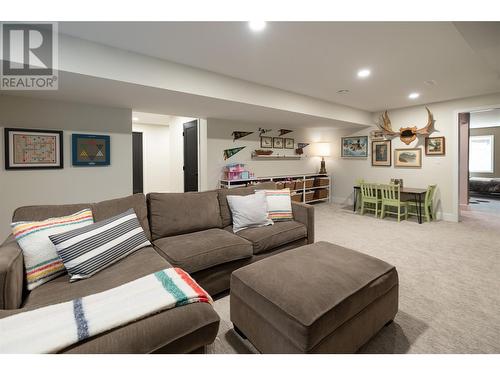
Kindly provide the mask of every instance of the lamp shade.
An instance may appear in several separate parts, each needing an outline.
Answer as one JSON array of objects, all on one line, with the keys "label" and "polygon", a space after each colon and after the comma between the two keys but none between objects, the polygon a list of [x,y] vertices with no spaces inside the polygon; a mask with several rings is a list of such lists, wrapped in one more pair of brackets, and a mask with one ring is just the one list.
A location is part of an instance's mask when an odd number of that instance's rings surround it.
[{"label": "lamp shade", "polygon": [[330,156],[331,152],[330,147],[330,143],[324,142],[314,143],[314,155],[317,156],[326,157]]}]

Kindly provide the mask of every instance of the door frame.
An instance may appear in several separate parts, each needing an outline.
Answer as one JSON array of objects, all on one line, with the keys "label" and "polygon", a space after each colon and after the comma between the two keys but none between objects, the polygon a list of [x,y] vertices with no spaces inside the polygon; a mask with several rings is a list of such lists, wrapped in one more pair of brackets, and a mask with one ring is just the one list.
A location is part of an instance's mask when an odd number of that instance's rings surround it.
[{"label": "door frame", "polygon": [[[456,217],[454,221],[461,221],[460,192],[460,153],[461,149],[460,145],[459,128],[460,127],[459,116],[460,113],[468,112],[472,112],[490,109],[493,108],[500,108],[500,104],[491,104],[487,105],[483,105],[465,108],[453,111],[453,123],[456,124],[452,127],[453,131],[452,135],[456,141],[452,143],[452,151],[453,155],[456,155],[453,165],[452,172],[452,176],[454,184],[452,191],[452,198],[453,206],[456,210]],[[468,181],[467,184],[468,187]]]}]

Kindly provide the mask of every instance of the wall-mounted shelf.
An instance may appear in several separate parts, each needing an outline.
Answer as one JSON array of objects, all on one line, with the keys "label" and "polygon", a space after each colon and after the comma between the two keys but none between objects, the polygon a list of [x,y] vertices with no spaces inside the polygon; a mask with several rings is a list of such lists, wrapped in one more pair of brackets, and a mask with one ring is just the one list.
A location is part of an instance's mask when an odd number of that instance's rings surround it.
[{"label": "wall-mounted shelf", "polygon": [[258,155],[254,153],[252,153],[252,159],[255,160],[300,160],[302,156],[298,155]]}]

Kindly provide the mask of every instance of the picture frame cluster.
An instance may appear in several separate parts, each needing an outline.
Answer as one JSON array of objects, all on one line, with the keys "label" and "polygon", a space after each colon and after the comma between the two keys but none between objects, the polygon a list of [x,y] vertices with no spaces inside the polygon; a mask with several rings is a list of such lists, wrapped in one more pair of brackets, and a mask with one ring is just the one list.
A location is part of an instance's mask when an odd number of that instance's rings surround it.
[{"label": "picture frame cluster", "polygon": [[[400,148],[392,150],[392,141],[373,136],[371,143],[371,165],[375,167],[392,167],[392,155],[394,152],[394,167],[399,168],[422,168],[422,148],[418,147],[414,148]],[[341,157],[349,159],[366,159],[368,156],[368,136],[341,137]],[[425,156],[444,156],[446,152],[445,147],[445,136],[437,137],[425,137],[425,148]]]},{"label": "picture frame cluster", "polygon": [[290,149],[294,149],[295,147],[295,140],[292,138],[275,137],[265,136],[261,136],[260,139],[260,144],[261,148],[267,148]]}]

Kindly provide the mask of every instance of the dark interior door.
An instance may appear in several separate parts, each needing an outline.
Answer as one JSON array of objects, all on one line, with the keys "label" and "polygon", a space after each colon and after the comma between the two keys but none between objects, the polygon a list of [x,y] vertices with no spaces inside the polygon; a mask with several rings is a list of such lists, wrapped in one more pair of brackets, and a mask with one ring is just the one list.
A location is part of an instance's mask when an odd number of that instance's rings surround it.
[{"label": "dark interior door", "polygon": [[133,193],[143,193],[143,134],[140,132],[133,132]]},{"label": "dark interior door", "polygon": [[194,191],[198,191],[198,120],[193,120],[193,121],[183,124],[184,148],[184,192]]}]

